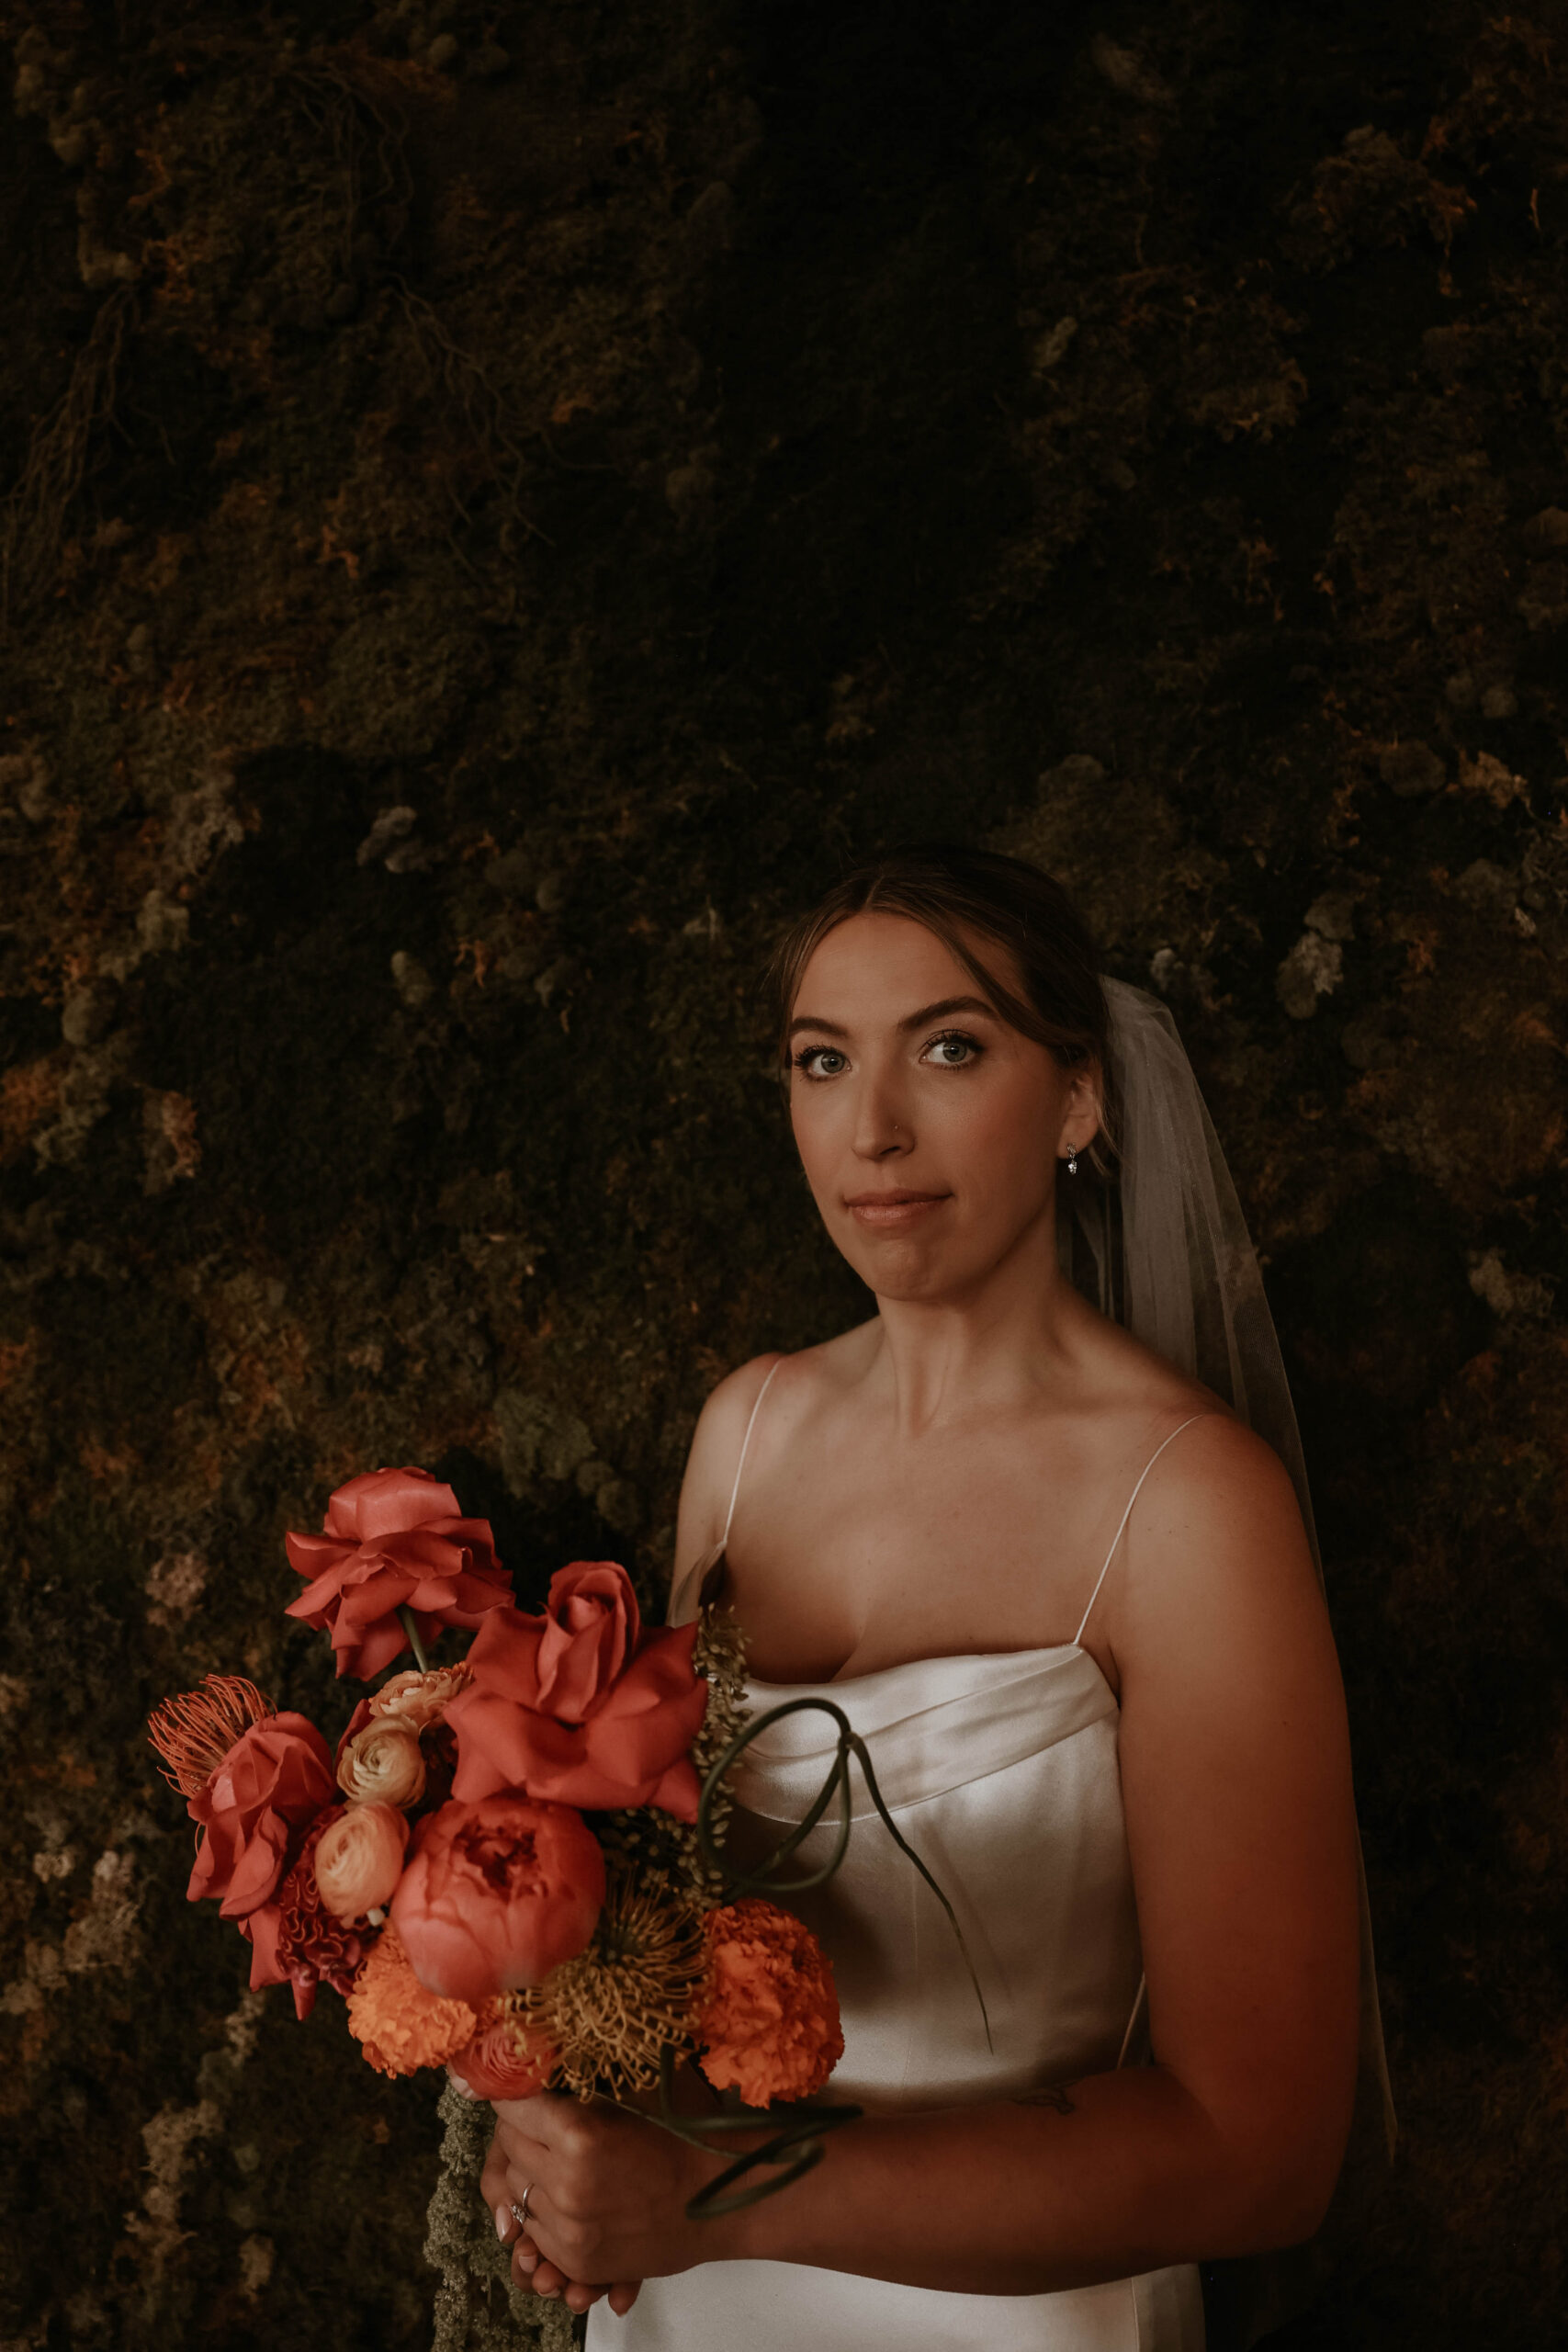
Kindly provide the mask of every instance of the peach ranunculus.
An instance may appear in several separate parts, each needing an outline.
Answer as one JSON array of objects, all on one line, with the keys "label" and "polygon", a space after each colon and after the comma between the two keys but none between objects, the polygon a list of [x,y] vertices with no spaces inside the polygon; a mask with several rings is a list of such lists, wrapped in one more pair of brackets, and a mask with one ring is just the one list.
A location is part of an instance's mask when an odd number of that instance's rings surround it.
[{"label": "peach ranunculus", "polygon": [[388,1905],[401,1875],[409,1836],[408,1824],[402,1813],[391,1803],[350,1804],[321,1838],[314,1853],[314,1877],[321,1906],[340,1922],[359,1921]]},{"label": "peach ranunculus", "polygon": [[745,2105],[761,2109],[776,2098],[798,2099],[821,2088],[845,2048],[830,1965],[817,1939],[799,1919],[763,1900],[748,1897],[709,1912],[704,1921],[709,1964],[708,1984],[693,2025],[701,2072],[716,2089],[734,2086]]},{"label": "peach ranunculus", "polygon": [[576,1810],[511,1792],[470,1804],[450,1802],[423,1821],[390,1905],[391,1918],[420,1981],[441,1996],[478,2004],[504,1992],[540,1982],[554,1966],[583,1951],[592,1934],[605,1894],[604,1864],[601,1847]]},{"label": "peach ranunculus", "polygon": [[440,2064],[472,2041],[478,2019],[467,2003],[439,1996],[419,1982],[392,1926],[381,1930],[355,1978],[347,2001],[349,2030],[363,2043],[366,2059],[381,2073],[393,2076]]},{"label": "peach ranunculus", "polygon": [[224,1917],[243,1918],[268,1903],[299,1851],[302,1831],[336,1798],[330,1755],[321,1733],[302,1715],[286,1712],[254,1722],[235,1742],[186,1808],[204,1831],[187,1889],[188,1899],[218,1898]]},{"label": "peach ranunculus", "polygon": [[344,1742],[337,1756],[337,1781],[351,1804],[378,1804],[406,1807],[415,1804],[423,1792],[426,1776],[418,1727],[406,1716],[389,1714],[371,1719]]},{"label": "peach ranunculus", "polygon": [[465,1661],[428,1670],[407,1669],[393,1675],[364,1702],[367,1716],[399,1714],[412,1721],[422,1734],[444,1717],[447,1705],[471,1679]]},{"label": "peach ranunculus", "polygon": [[339,1674],[370,1679],[411,1645],[398,1612],[407,1607],[422,1641],[430,1642],[444,1625],[478,1626],[488,1613],[511,1605],[510,1577],[496,1559],[490,1522],[464,1518],[453,1489],[419,1468],[384,1468],[352,1478],[331,1496],[321,1535],[290,1532],[285,1537],[288,1555],[309,1587],[287,1612],[331,1634]]},{"label": "peach ranunculus", "polygon": [[590,1809],[620,1809],[652,1804],[685,1821],[694,1820],[701,1789],[688,1752],[704,1719],[709,1688],[691,1664],[696,1624],[644,1632],[629,1577],[615,1562],[577,1562],[556,1572],[541,1616],[507,1609],[485,1619],[468,1655],[471,1683],[448,1707],[446,1721],[458,1740],[454,1794],[473,1801],[504,1789],[524,1789],[533,1797]]},{"label": "peach ranunculus", "polygon": [[448,2073],[457,2087],[470,2098],[493,2101],[526,2098],[546,2087],[557,2056],[550,2045],[530,2041],[506,2009],[499,2005],[482,2017],[472,2041],[448,2060]]}]

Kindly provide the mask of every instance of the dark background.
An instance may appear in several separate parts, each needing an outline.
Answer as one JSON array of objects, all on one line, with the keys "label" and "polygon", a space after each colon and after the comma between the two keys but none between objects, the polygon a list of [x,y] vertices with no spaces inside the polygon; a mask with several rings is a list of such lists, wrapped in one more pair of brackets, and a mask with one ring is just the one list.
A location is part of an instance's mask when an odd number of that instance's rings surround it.
[{"label": "dark background", "polygon": [[330,0],[254,11],[220,0],[0,0],[13,103],[0,129],[0,1461],[6,1795],[0,1943],[6,2347],[424,2346],[434,2093],[372,2075],[331,1999],[300,2029],[281,1992],[253,2001],[233,1930],[183,1903],[189,1833],[141,1740],[149,1703],[220,1667],[339,1724],[323,1643],[286,1622],[285,1528],[315,1526],[331,1487],[379,1461],[423,1463],[488,1514],[525,1590],[576,1553],[664,1569],[685,1442],[706,1387],[750,1352],[817,1338],[857,1311],[792,1169],[757,999],[759,957],[846,855],[907,833],[960,832],[1035,855],[1080,896],[1117,973],[1168,999],[1233,1160],[1296,1384],[1349,1694],[1402,2151],[1382,2203],[1353,2218],[1325,2302],[1291,2333],[1295,2352],[1558,2341],[1567,2088],[1563,1577],[1568,977],[1568,10],[1344,0],[1177,0],[1166,6],[854,0]]}]

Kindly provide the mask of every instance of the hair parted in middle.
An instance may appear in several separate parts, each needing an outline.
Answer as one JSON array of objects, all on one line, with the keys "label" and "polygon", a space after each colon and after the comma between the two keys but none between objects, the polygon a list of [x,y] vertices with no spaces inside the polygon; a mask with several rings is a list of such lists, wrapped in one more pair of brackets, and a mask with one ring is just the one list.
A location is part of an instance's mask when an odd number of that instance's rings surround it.
[{"label": "hair parted in middle", "polygon": [[[1110,1015],[1100,979],[1101,957],[1091,932],[1061,883],[1040,867],[1000,853],[940,842],[898,846],[845,873],[784,934],[772,957],[768,978],[775,1015],[780,1075],[787,1081],[791,1065],[789,1029],[805,969],[819,943],[842,922],[860,913],[879,912],[916,921],[943,943],[1005,1022],[1043,1046],[1067,1070],[1095,1060],[1101,1076],[1101,1127],[1080,1158],[1103,1180],[1113,1172],[1116,1147],[1109,1052]],[[1022,990],[976,952],[976,939],[1008,953],[1016,966]]]}]

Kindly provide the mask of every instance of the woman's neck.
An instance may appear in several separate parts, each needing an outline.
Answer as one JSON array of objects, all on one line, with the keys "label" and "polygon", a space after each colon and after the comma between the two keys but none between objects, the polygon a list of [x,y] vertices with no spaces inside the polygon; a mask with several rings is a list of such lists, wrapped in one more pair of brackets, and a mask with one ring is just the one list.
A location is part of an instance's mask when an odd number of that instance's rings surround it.
[{"label": "woman's neck", "polygon": [[1083,1377],[1084,1351],[1096,1317],[1058,1270],[1053,1231],[1036,1229],[978,1283],[963,1292],[935,1298],[878,1297],[879,1318],[873,1330],[867,1377],[888,1387],[896,1429],[899,1436],[918,1436],[947,1423],[1045,1402],[1053,1392],[1072,1393]]}]

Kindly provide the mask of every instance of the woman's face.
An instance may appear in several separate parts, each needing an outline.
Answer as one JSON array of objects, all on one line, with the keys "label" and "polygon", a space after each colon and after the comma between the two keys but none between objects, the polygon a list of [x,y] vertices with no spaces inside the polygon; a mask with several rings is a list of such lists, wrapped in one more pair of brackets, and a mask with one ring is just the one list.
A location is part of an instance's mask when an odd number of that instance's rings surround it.
[{"label": "woman's face", "polygon": [[[1045,1047],[1011,1028],[984,1000],[974,979],[936,935],[908,917],[871,911],[843,921],[820,942],[804,970],[792,1022],[790,1100],[794,1132],[811,1189],[830,1236],[870,1288],[887,1298],[931,1299],[962,1293],[983,1281],[1052,1216],[1056,1157],[1087,1146],[1098,1125],[1092,1080],[1061,1068]],[[976,952],[1013,986],[1020,980],[990,942],[975,941]]]}]

